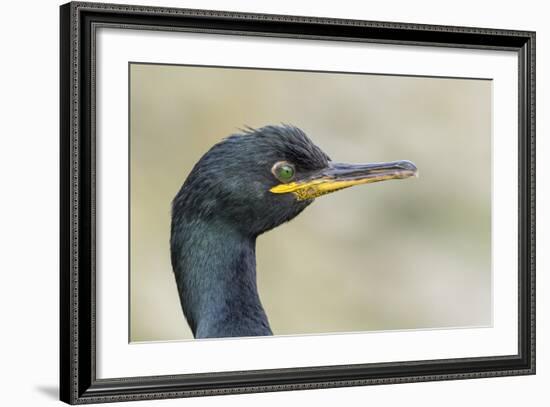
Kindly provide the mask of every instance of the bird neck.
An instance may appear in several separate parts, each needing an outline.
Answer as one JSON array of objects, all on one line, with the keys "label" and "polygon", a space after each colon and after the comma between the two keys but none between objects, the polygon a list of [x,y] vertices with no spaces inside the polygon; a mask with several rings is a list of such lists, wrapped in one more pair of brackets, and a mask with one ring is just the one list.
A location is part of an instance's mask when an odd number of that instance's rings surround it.
[{"label": "bird neck", "polygon": [[196,338],[272,335],[266,314],[261,304],[257,288],[255,250],[256,238],[243,235],[240,231],[222,222],[193,220],[188,222],[182,221],[173,226],[171,239],[172,261],[183,311]]}]

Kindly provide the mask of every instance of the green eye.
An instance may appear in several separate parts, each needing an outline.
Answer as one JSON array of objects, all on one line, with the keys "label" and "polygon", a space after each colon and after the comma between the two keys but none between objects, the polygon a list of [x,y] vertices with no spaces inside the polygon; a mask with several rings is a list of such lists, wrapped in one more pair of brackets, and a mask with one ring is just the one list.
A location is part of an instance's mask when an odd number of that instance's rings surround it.
[{"label": "green eye", "polygon": [[281,181],[284,182],[288,182],[293,179],[295,174],[295,170],[293,166],[290,164],[286,162],[278,162],[273,166],[272,170],[273,174]]}]

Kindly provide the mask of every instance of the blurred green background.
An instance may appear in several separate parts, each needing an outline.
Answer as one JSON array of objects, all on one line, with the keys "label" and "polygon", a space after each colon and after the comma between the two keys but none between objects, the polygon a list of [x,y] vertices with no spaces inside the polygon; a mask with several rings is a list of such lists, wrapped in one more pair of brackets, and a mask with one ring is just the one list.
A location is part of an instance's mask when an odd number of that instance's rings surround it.
[{"label": "blurred green background", "polygon": [[491,324],[491,121],[492,85],[490,80],[476,80],[263,70],[132,64],[130,70],[131,211],[130,256],[130,341],[185,340],[193,337],[181,310],[169,255],[170,203],[196,161],[216,142],[246,125],[256,127],[284,122],[300,127],[336,162],[373,162],[409,159],[419,167],[420,178],[360,186],[322,197],[291,222],[261,236],[257,243],[258,284],[261,298],[275,335],[360,331],[482,326]]}]

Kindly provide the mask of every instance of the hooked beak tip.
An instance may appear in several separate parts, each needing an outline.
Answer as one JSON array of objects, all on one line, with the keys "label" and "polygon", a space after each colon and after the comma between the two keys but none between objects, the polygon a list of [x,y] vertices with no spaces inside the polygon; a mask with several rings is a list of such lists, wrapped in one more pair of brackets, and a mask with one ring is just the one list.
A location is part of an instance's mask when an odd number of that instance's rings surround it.
[{"label": "hooked beak tip", "polygon": [[412,162],[408,160],[402,160],[397,163],[397,166],[401,168],[406,171],[410,171],[411,172],[413,176],[418,177],[419,172],[415,164]]}]

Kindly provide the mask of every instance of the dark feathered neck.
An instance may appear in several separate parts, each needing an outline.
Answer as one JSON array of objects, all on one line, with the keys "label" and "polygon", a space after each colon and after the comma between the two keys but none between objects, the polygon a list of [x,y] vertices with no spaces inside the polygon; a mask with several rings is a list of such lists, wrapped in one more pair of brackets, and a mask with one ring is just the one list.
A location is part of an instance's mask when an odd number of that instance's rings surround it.
[{"label": "dark feathered neck", "polygon": [[175,274],[183,310],[191,328],[196,338],[272,335],[266,315],[260,301],[257,289],[255,251],[255,238],[244,236],[238,231],[223,222],[211,220],[192,220],[178,219],[177,223],[172,225],[171,247],[172,253],[172,263]]}]

